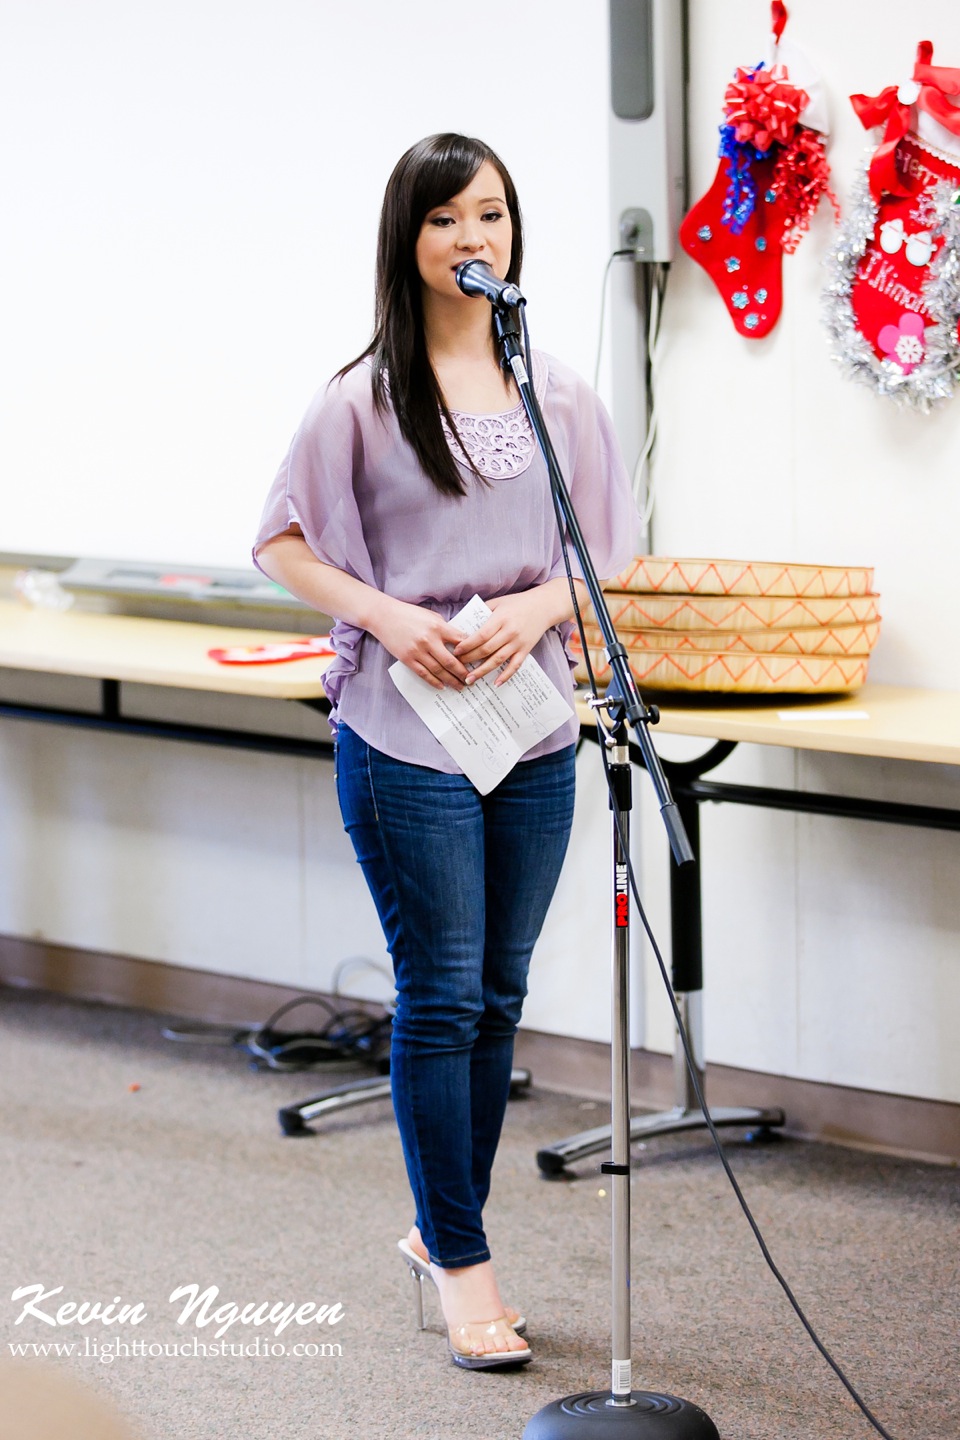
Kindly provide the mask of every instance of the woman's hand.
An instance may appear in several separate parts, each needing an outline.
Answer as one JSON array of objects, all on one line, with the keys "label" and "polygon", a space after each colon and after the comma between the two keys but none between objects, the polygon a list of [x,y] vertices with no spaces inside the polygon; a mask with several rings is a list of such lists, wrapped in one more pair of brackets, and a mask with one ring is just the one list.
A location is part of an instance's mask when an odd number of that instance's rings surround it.
[{"label": "woman's hand", "polygon": [[463,639],[463,632],[428,609],[381,595],[366,627],[388,652],[436,689],[451,688],[462,690],[469,674],[467,667],[450,649]]},{"label": "woman's hand", "polygon": [[461,639],[453,655],[471,667],[468,684],[504,666],[494,685],[501,685],[511,678],[546,631],[572,615],[572,604],[567,579],[561,578],[524,592],[489,599],[485,602],[493,612],[491,619],[471,635]]},{"label": "woman's hand", "polygon": [[[503,666],[495,684],[502,684],[512,676],[546,631],[573,615],[570,588],[565,577],[556,578],[525,592],[491,598],[486,602],[493,613],[489,622],[466,638],[461,631],[429,609],[392,598],[340,570],[316,559],[301,534],[291,529],[262,546],[257,557],[264,572],[319,611],[340,618],[372,634],[388,652],[436,689],[457,689]],[[575,581],[581,605],[585,604],[586,588],[582,580]]]},{"label": "woman's hand", "polygon": [[462,689],[468,674],[466,666],[449,649],[463,638],[463,633],[430,610],[392,598],[334,567],[316,559],[298,528],[294,528],[270,540],[258,551],[258,562],[265,573],[316,609],[370,632],[388,651],[436,689],[448,687]]}]

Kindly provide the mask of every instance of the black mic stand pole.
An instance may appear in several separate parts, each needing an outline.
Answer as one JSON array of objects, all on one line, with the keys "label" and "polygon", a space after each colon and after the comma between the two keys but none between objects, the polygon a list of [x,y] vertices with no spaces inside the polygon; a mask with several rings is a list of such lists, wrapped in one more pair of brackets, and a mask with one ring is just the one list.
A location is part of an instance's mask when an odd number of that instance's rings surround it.
[{"label": "black mic stand pole", "polygon": [[671,1395],[632,1389],[630,1310],[629,917],[629,814],[631,806],[631,772],[627,725],[634,729],[647,772],[654,785],[676,864],[694,863],[694,855],[647,728],[660,717],[642,702],[628,664],[625,647],[618,640],[522,355],[516,307],[494,303],[494,323],[505,364],[512,372],[533,431],[546,462],[558,516],[575,550],[609,658],[613,677],[603,702],[612,723],[603,740],[610,752],[611,804],[613,811],[613,908],[611,1080],[611,1160],[600,1167],[610,1177],[612,1225],[612,1357],[610,1390],[579,1393],[548,1404],[533,1416],[523,1432],[523,1440],[708,1440],[720,1440],[717,1429],[707,1414],[690,1402]]}]

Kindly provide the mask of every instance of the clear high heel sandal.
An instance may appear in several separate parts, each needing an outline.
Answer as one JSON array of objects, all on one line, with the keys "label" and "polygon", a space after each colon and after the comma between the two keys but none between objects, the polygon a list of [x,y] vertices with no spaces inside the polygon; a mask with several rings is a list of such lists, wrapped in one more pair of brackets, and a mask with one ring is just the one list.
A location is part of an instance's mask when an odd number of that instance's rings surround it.
[{"label": "clear high heel sandal", "polygon": [[[482,1343],[481,1337],[506,1332],[521,1334],[526,1328],[526,1318],[520,1315],[513,1325],[505,1315],[493,1321],[466,1323],[447,1331],[448,1346],[454,1363],[469,1369],[493,1368],[498,1366],[527,1364],[533,1357],[529,1348],[490,1352],[482,1350],[475,1352],[472,1343]],[[400,1239],[398,1246],[414,1283],[417,1327],[422,1330],[425,1326],[423,1303],[423,1285],[426,1278],[436,1285],[429,1263],[412,1248],[407,1239]]]}]

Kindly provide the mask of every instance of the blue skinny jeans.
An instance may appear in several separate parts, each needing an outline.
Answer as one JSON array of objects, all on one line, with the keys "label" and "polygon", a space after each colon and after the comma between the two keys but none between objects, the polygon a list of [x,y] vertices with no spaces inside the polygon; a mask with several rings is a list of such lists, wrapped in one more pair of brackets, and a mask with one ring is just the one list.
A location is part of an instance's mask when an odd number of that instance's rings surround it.
[{"label": "blue skinny jeans", "polygon": [[389,758],[341,723],[337,743],[337,788],[343,819],[374,899],[393,961],[397,998],[391,1045],[391,1091],[419,1228],[432,1260],[443,1267],[470,1266],[491,1258],[481,1220],[509,1092],[515,1035],[525,994],[529,961],[559,876],[573,819],[575,746],[516,766],[494,791],[482,797],[468,779]]}]

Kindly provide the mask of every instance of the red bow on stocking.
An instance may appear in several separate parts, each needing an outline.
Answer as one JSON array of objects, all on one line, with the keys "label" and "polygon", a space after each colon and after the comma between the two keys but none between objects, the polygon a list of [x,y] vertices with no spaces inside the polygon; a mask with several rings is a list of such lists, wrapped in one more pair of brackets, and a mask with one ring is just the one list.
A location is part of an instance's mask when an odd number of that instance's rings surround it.
[{"label": "red bow on stocking", "polygon": [[864,128],[885,125],[884,136],[873,157],[869,169],[870,191],[878,203],[884,194],[906,197],[916,192],[920,181],[900,177],[896,163],[897,146],[910,129],[911,112],[914,105],[923,109],[951,133],[960,136],[960,109],[949,102],[948,96],[960,96],[960,69],[932,65],[933,45],[928,40],[919,43],[911,85],[887,86],[878,96],[853,95],[849,98]]},{"label": "red bow on stocking", "polygon": [[808,93],[789,84],[785,66],[774,64],[770,70],[739,67],[724,96],[726,123],[733,126],[736,142],[748,142],[765,154],[773,144],[787,145],[794,136],[801,112],[809,102]]}]

